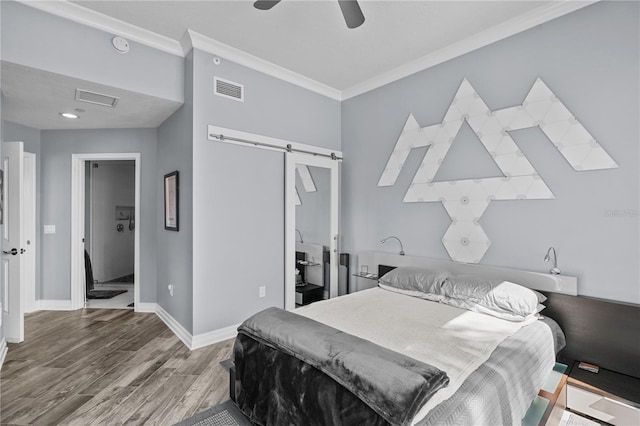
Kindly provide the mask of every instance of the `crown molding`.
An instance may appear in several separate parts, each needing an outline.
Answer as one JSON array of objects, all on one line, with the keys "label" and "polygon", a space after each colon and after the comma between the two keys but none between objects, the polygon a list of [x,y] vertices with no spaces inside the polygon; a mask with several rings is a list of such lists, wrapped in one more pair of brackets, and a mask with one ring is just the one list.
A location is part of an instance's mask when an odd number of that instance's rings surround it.
[{"label": "crown molding", "polygon": [[22,4],[93,28],[117,35],[164,52],[183,57],[184,53],[179,41],[170,38],[128,23],[92,10],[66,0],[42,1],[17,0]]},{"label": "crown molding", "polygon": [[553,2],[516,17],[473,35],[406,64],[376,76],[342,91],[342,100],[352,98],[432,67],[516,34],[595,3],[600,0],[589,0],[585,1],[573,1]]},{"label": "crown molding", "polygon": [[[273,63],[203,35],[192,30],[187,30],[191,43],[191,47],[213,54],[218,55],[226,59],[247,67],[325,96],[339,101],[343,99],[339,90],[302,75]],[[188,45],[183,40],[183,47]]]},{"label": "crown molding", "polygon": [[16,0],[21,3],[48,13],[62,17],[87,26],[111,33],[168,53],[183,57],[194,48],[223,57],[239,64],[322,95],[338,101],[342,101],[365,93],[483,47],[592,4],[600,0],[585,0],[552,2],[447,46],[437,51],[350,87],[342,91],[223,43],[188,29],[179,41],[170,38],[89,9],[66,0],[42,1]]}]

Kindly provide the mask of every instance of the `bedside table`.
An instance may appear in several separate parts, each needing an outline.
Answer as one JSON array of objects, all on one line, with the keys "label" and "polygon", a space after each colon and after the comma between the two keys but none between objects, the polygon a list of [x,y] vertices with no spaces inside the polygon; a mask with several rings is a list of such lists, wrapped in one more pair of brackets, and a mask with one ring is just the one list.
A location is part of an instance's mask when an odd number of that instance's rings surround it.
[{"label": "bedside table", "polygon": [[640,378],[630,376],[601,368],[597,374],[578,368],[579,362],[575,361],[567,380],[566,392],[567,396],[567,408],[571,410],[614,425],[640,425]]},{"label": "bedside table", "polygon": [[322,300],[324,296],[324,287],[313,284],[307,284],[303,286],[296,286],[295,303],[298,305],[305,305],[317,301]]}]

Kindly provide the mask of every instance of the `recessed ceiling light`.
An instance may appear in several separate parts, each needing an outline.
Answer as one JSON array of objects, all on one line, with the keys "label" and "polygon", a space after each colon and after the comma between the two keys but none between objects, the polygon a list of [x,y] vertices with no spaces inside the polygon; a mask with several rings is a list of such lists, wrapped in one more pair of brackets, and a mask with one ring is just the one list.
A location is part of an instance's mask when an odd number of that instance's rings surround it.
[{"label": "recessed ceiling light", "polygon": [[78,115],[71,113],[65,112],[61,112],[58,114],[65,118],[70,119],[77,119],[78,117]]}]

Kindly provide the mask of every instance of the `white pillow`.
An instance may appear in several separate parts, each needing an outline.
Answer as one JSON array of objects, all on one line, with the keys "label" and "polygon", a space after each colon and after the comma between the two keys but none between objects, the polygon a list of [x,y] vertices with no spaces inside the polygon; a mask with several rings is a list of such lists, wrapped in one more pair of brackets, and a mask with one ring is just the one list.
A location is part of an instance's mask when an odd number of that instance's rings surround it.
[{"label": "white pillow", "polygon": [[379,284],[397,289],[420,293],[431,294],[437,295],[441,294],[441,288],[449,277],[444,273],[423,268],[413,267],[399,267],[390,271],[378,279]]},{"label": "white pillow", "polygon": [[539,306],[538,296],[530,289],[508,281],[499,282],[489,281],[479,277],[469,276],[452,276],[442,285],[442,293],[445,297],[442,302],[474,311],[479,312],[514,321],[523,321],[532,315],[538,312]]}]

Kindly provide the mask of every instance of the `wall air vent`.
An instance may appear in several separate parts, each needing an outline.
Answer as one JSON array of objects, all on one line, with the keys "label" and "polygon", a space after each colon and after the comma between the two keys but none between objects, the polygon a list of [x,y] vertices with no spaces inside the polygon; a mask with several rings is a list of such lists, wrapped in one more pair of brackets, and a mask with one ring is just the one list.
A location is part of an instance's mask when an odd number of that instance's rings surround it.
[{"label": "wall air vent", "polygon": [[240,84],[225,80],[218,77],[214,77],[214,91],[215,95],[221,96],[226,98],[244,102],[244,86]]},{"label": "wall air vent", "polygon": [[75,100],[81,101],[97,105],[100,105],[110,107],[115,107],[118,102],[119,98],[110,95],[100,94],[98,93],[80,89],[76,89]]}]

